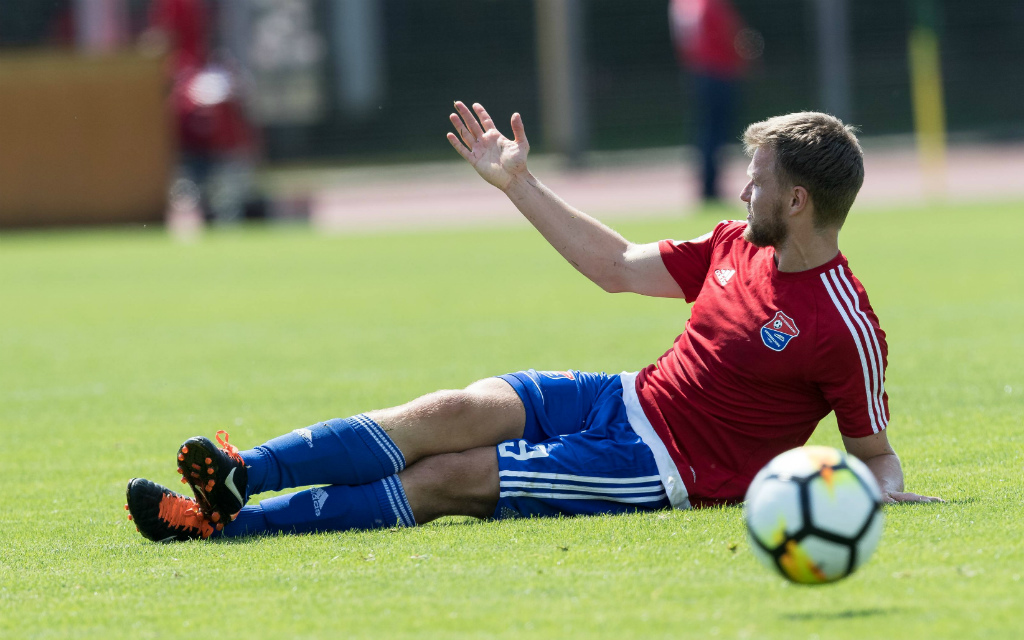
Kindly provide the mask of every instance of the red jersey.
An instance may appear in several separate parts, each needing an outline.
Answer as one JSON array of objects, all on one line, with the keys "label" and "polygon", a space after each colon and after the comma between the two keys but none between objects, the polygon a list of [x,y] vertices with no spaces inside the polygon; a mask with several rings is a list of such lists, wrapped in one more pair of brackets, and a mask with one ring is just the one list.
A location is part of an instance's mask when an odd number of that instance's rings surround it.
[{"label": "red jersey", "polygon": [[744,69],[745,61],[736,50],[736,39],[743,26],[742,20],[728,0],[670,0],[670,27],[679,61],[694,72],[727,79],[738,77]]},{"label": "red jersey", "polygon": [[740,501],[753,477],[776,454],[805,443],[821,419],[834,410],[842,435],[861,438],[885,429],[889,416],[884,380],[887,352],[885,338],[862,285],[853,275],[842,253],[818,268],[800,272],[779,272],[773,248],[757,248],[742,238],[746,222],[721,222],[711,233],[688,242],[661,241],[661,259],[689,302],[694,303],[684,332],[661,358],[638,374],[635,387],[644,413],[671,455],[695,504]]},{"label": "red jersey", "polygon": [[157,0],[149,7],[149,27],[165,32],[171,39],[170,61],[172,72],[175,76],[196,71],[206,64],[208,54],[207,37],[209,19],[205,0]]}]

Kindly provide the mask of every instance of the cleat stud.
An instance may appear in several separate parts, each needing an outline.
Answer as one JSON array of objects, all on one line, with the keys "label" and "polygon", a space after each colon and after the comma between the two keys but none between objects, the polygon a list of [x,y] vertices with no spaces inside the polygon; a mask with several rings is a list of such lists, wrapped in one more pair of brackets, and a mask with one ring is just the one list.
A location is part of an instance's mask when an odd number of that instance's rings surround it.
[{"label": "cleat stud", "polygon": [[234,513],[236,514],[232,514],[230,518],[232,520],[230,521],[234,521],[237,518],[238,514],[239,513]]},{"label": "cleat stud", "polygon": [[219,531],[223,530],[224,526],[223,523],[219,523],[216,525],[216,529]]},{"label": "cleat stud", "polygon": [[212,458],[208,457],[206,458],[205,459],[205,463],[209,465],[210,464],[212,463]]},{"label": "cleat stud", "polygon": [[201,468],[199,464],[194,463],[190,466],[192,466],[192,468],[196,470],[200,470]]},{"label": "cleat stud", "polygon": [[212,513],[211,518],[214,522],[219,522],[221,518],[220,513],[216,511]]},{"label": "cleat stud", "polygon": [[208,474],[212,475],[214,473],[214,469],[211,467],[210,466],[207,470]]},{"label": "cleat stud", "polygon": [[182,467],[178,467],[177,472],[181,475],[185,474],[184,473],[184,469]]},{"label": "cleat stud", "polygon": [[129,521],[133,521],[133,517],[130,513],[127,517]]},{"label": "cleat stud", "polygon": [[179,461],[183,461],[184,459],[184,455],[181,453],[179,453],[177,457],[177,458]]},{"label": "cleat stud", "polygon": [[182,446],[181,449],[181,453],[186,454],[188,453],[188,447],[186,446]]},{"label": "cleat stud", "polygon": [[138,526],[136,526],[136,531],[139,532],[140,532],[140,530]]},{"label": "cleat stud", "polygon": [[187,480],[185,478],[181,478],[180,480],[182,484],[187,484]]},{"label": "cleat stud", "polygon": [[126,509],[124,510],[129,510],[129,507],[126,503],[124,507]]},{"label": "cleat stud", "polygon": [[191,472],[190,476],[191,475],[194,478],[199,478],[199,474],[195,472]]}]

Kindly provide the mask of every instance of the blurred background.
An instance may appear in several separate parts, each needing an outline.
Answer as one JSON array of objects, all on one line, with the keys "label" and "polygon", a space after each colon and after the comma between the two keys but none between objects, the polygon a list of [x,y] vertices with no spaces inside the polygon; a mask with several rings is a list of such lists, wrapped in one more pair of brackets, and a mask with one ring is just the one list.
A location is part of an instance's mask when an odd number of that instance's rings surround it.
[{"label": "blurred background", "polygon": [[636,208],[678,214],[721,199],[733,201],[745,166],[736,141],[746,123],[793,110],[826,110],[858,126],[877,171],[867,171],[866,200],[1020,195],[1024,151],[1024,2],[1011,0],[638,0],[4,0],[0,5],[0,227],[166,221],[185,232],[207,224],[250,219],[309,220],[325,228],[427,223],[437,219],[473,221],[508,212],[507,202],[478,185],[444,140],[453,99],[482,102],[502,126],[514,110],[522,112],[541,173],[568,200],[600,214]]}]

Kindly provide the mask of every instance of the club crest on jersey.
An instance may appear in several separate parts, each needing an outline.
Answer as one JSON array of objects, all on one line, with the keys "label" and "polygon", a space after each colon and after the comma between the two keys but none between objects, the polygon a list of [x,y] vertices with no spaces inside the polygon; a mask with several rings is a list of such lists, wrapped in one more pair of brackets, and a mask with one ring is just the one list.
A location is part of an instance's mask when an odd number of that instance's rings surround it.
[{"label": "club crest on jersey", "polygon": [[772,320],[762,326],[760,333],[763,343],[769,348],[777,352],[782,351],[794,337],[798,336],[800,332],[796,325],[794,320],[779,310]]}]

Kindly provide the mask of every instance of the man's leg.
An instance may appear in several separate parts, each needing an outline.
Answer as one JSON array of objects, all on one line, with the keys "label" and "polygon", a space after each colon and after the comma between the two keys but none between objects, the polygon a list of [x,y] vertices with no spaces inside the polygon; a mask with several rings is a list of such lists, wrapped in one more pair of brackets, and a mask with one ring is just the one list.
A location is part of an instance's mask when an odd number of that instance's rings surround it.
[{"label": "man's leg", "polygon": [[624,388],[620,377],[576,372],[542,372],[528,371],[503,377],[514,387],[527,414],[524,437],[466,451],[424,457],[400,473],[358,486],[326,486],[268,499],[257,505],[243,508],[234,522],[224,519],[212,526],[198,514],[198,504],[150,482],[132,480],[128,490],[128,506],[144,536],[154,540],[185,539],[215,535],[237,536],[268,532],[332,531],[424,523],[444,515],[467,515],[482,518],[567,514],[614,513],[666,507],[670,505],[653,452],[630,427],[622,397]]},{"label": "man's leg", "polygon": [[[425,457],[399,474],[368,485],[323,487],[265,500],[258,506],[244,508],[237,521],[224,529],[225,535],[242,535],[267,531],[300,532],[370,528],[427,522],[444,515],[468,515],[482,518],[496,515],[503,517],[616,513],[663,508],[670,505],[653,452],[631,428],[623,398],[624,389],[621,377],[575,372],[544,372],[528,371],[503,377],[515,389],[526,414],[525,438],[511,438],[496,445]],[[397,409],[401,415],[415,415],[424,409],[414,407],[423,399]],[[257,519],[258,526],[249,525],[250,514]]]},{"label": "man's leg", "polygon": [[424,524],[446,515],[462,515],[485,519],[493,516],[499,497],[499,476],[496,447],[486,446],[459,453],[443,454],[426,458],[409,468],[399,476],[413,510],[417,524]]},{"label": "man's leg", "polygon": [[476,382],[465,389],[434,392],[398,407],[368,412],[367,416],[381,426],[404,455],[408,465],[427,456],[464,451],[480,447],[493,446],[505,440],[522,436],[526,417],[523,403],[513,388],[501,378],[488,378]]},{"label": "man's leg", "polygon": [[243,507],[236,520],[224,527],[221,536],[233,537],[265,533],[303,533],[375,528],[424,524],[444,515],[465,515],[483,519],[491,516],[496,508],[499,490],[497,454],[495,447],[480,447],[468,451],[427,457],[412,465],[401,474],[359,486],[339,485],[320,487],[263,500],[259,505]]},{"label": "man's leg", "polygon": [[222,451],[206,438],[190,438],[178,452],[179,470],[192,488],[204,511],[217,523],[225,523],[256,493],[314,484],[341,485],[364,485],[400,473],[409,465],[428,456],[471,449],[522,436],[525,422],[525,408],[516,391],[502,379],[492,378],[479,381],[462,390],[438,391],[397,407],[318,424],[283,435],[253,449],[241,452],[224,441]]},{"label": "man's leg", "polygon": [[231,537],[267,533],[303,533],[420,525],[446,515],[465,515],[480,518],[605,514],[660,509],[671,506],[653,454],[629,426],[617,408],[623,406],[613,397],[599,412],[601,421],[590,429],[532,445],[521,439],[504,442],[495,447],[480,447],[468,451],[426,457],[399,474],[365,485],[320,487],[263,500],[259,505],[244,507],[236,520],[223,528],[222,535]]}]

